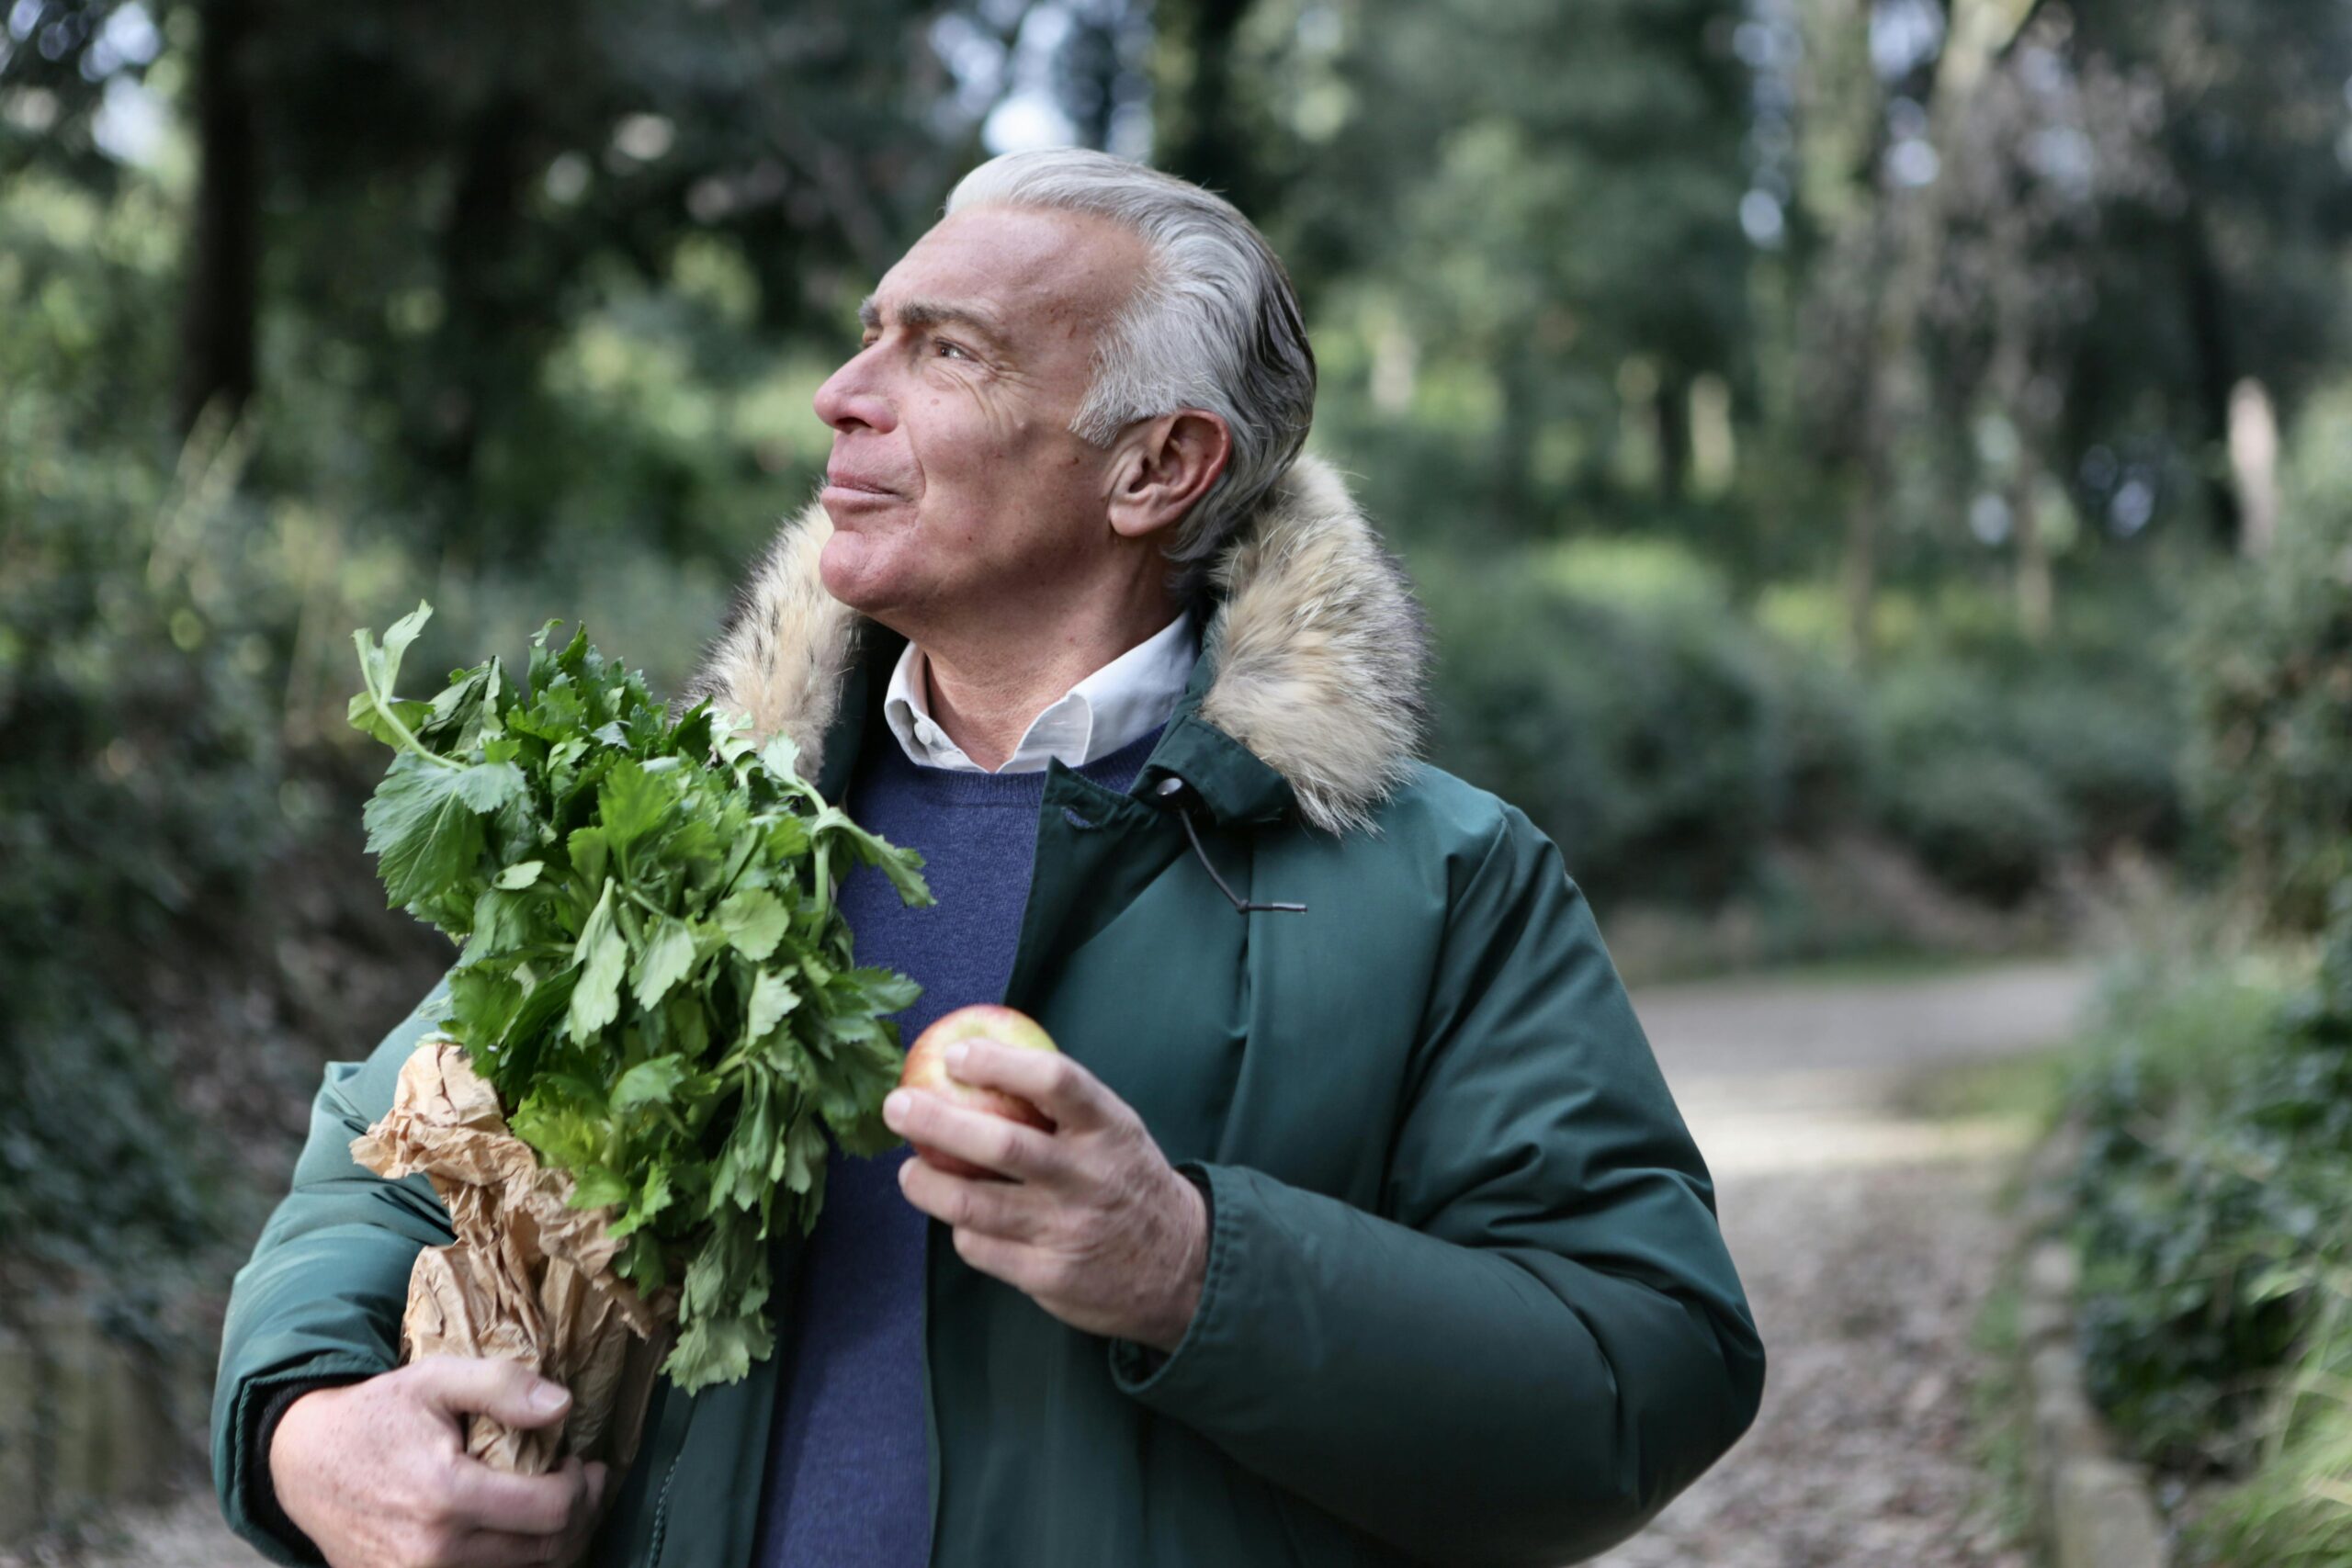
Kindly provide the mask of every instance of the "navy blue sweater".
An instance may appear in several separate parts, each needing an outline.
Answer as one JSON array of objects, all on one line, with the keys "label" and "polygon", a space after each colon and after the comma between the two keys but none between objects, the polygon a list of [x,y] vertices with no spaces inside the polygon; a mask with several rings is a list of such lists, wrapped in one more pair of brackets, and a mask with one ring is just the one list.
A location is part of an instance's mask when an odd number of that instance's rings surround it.
[{"label": "navy blue sweater", "polygon": [[[922,1303],[927,1218],[898,1190],[898,1166],[911,1154],[903,1147],[877,1157],[854,1158],[832,1150],[822,1209],[804,1251],[786,1338],[761,1526],[761,1568],[920,1568],[929,1558],[929,1466]],[[841,908],[854,934],[857,962],[901,969],[924,986],[919,1000],[897,1017],[902,1044],[953,1008],[1003,999],[1027,897],[1046,773],[983,774],[917,766],[886,731],[872,736],[850,786],[848,808],[863,827],[922,853],[935,906],[908,910],[877,871],[862,865],[841,885]],[[1125,793],[1160,735],[1158,729],[1078,771],[1093,782]]]}]

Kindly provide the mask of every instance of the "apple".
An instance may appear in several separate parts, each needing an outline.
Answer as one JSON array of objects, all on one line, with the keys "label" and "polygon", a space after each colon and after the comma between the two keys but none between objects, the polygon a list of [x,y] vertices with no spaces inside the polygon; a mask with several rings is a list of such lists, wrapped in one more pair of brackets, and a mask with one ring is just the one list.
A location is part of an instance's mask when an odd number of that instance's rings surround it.
[{"label": "apple", "polygon": [[[1057,1124],[1029,1100],[995,1089],[967,1084],[950,1077],[944,1061],[945,1047],[959,1042],[985,1039],[1004,1045],[1053,1052],[1058,1049],[1049,1034],[1033,1019],[1017,1010],[995,1004],[972,1004],[952,1010],[933,1022],[907,1050],[899,1086],[931,1090],[959,1105],[994,1114],[1050,1133]],[[1000,1174],[917,1143],[912,1145],[917,1156],[946,1173],[972,1179],[1004,1179]]]}]

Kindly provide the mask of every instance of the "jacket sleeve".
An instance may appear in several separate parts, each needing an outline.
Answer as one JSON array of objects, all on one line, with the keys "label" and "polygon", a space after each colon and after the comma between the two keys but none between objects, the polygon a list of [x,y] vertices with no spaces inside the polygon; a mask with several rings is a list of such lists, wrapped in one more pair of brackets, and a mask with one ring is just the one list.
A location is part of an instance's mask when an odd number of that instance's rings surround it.
[{"label": "jacket sleeve", "polygon": [[285,1564],[317,1563],[321,1556],[277,1508],[266,1468],[266,1432],[284,1390],[357,1381],[396,1368],[410,1273],[420,1250],[452,1240],[447,1212],[423,1176],[390,1182],[354,1162],[347,1145],[390,1108],[400,1068],[441,1010],[438,987],[361,1063],[332,1063],[313,1104],[310,1132],[287,1194],[266,1222],[247,1264],[237,1273],[226,1314],[211,1414],[211,1455],[216,1489],[230,1528],[271,1561]]},{"label": "jacket sleeve", "polygon": [[1730,1447],[1753,1421],[1763,1386],[1763,1348],[1714,1217],[1713,1189],[1584,902],[1550,841],[1508,807],[1503,825],[1453,897],[1436,984],[1422,1019],[1378,1214],[1237,1166],[1188,1162],[1180,1168],[1209,1189],[1211,1237],[1204,1286],[1183,1339],[1164,1359],[1128,1340],[1111,1343],[1113,1378],[1134,1398],[1204,1434],[1237,1461],[1406,1553],[1448,1563],[1547,1568],[1598,1553],[1632,1534]]}]

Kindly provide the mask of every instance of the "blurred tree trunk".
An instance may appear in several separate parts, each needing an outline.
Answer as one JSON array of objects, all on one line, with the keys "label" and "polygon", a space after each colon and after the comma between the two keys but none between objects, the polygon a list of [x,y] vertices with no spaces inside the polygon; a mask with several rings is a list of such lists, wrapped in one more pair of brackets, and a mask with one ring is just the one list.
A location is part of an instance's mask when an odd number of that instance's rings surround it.
[{"label": "blurred tree trunk", "polygon": [[2279,435],[2275,408],[2262,381],[2251,377],[2241,379],[2232,391],[2229,449],[2235,494],[2241,510],[2240,551],[2249,557],[2265,553],[2276,539],[2280,505],[2278,468]]},{"label": "blurred tree trunk", "polygon": [[2046,643],[2054,625],[2054,579],[2047,539],[2042,530],[2038,502],[2042,471],[2035,440],[2030,437],[2022,438],[2007,500],[2016,540],[2015,594],[2020,632],[2030,643]]},{"label": "blurred tree trunk", "polygon": [[1121,70],[1120,36],[1127,22],[1127,6],[1081,5],[1071,9],[1070,33],[1061,48],[1059,97],[1076,130],[1078,145],[1096,150],[1109,149],[1117,101],[1117,85]]},{"label": "blurred tree trunk", "polygon": [[249,400],[257,387],[254,346],[258,264],[259,151],[253,91],[243,66],[248,39],[254,32],[253,0],[202,0],[194,85],[199,170],[183,304],[181,378],[175,409],[179,431],[188,433],[207,406],[219,399],[232,414]]},{"label": "blurred tree trunk", "polygon": [[[2229,328],[2225,284],[2211,250],[2201,203],[2192,195],[2178,220],[2179,255],[2196,360],[2195,397],[2199,426],[2200,457],[2228,450],[2231,391],[2240,377]],[[2201,461],[2210,521],[2218,543],[2233,552],[2239,548],[2242,519],[2238,498],[2225,464]]]},{"label": "blurred tree trunk", "polygon": [[1993,251],[1998,259],[1994,286],[1995,342],[1989,379],[1996,404],[2016,433],[2006,498],[2015,543],[2014,589],[2019,630],[2030,643],[2046,641],[2054,619],[2054,588],[2048,543],[2041,531],[2038,498],[2041,476],[2041,453],[2049,434],[2033,381],[2032,347],[2034,279],[2023,217],[2015,202],[1997,207],[1991,215]]},{"label": "blurred tree trunk", "polygon": [[[1849,650],[1857,667],[1867,669],[1873,660],[1876,649],[1874,612],[1879,516],[1889,502],[1891,490],[1891,459],[1883,444],[1866,435],[1857,472],[1849,489],[1845,538],[1840,563],[1840,591],[1845,609]],[[1875,415],[1868,423],[1879,423]]]},{"label": "blurred tree trunk", "polygon": [[[1851,489],[1840,575],[1851,654],[1858,667],[1868,668],[1875,654],[1875,603],[1880,536],[1884,518],[1895,503],[1894,447],[1914,398],[1906,379],[1912,375],[1917,327],[1931,254],[1934,225],[1921,196],[1900,188],[1882,174],[1870,223],[1867,310],[1855,479]],[[1874,162],[1883,165],[1883,143]]]},{"label": "blurred tree trunk", "polygon": [[1259,212],[1251,152],[1241,130],[1232,70],[1234,45],[1252,0],[1185,0],[1181,4],[1163,4],[1160,14],[1168,19],[1162,39],[1181,51],[1182,89],[1175,97],[1172,130],[1155,162],[1165,170],[1225,195],[1246,213]]},{"label": "blurred tree trunk", "polygon": [[461,479],[471,470],[487,405],[495,400],[492,383],[497,373],[510,291],[502,274],[510,264],[523,175],[520,145],[521,112],[511,98],[490,104],[476,119],[462,149],[462,163],[441,242],[444,307],[440,355],[447,384],[434,419],[436,453],[446,472]]},{"label": "blurred tree trunk", "polygon": [[443,317],[435,340],[432,401],[424,411],[421,457],[447,486],[446,544],[457,564],[470,563],[477,554],[471,532],[476,471],[484,434],[511,413],[530,359],[521,341],[531,307],[519,233],[526,168],[526,105],[508,95],[484,105],[472,122],[462,144],[453,198],[439,239]]},{"label": "blurred tree trunk", "polygon": [[1660,497],[1668,502],[1679,502],[1685,495],[1690,476],[1691,444],[1690,423],[1692,376],[1679,366],[1668,364],[1662,370],[1656,405],[1658,459],[1657,487]]},{"label": "blurred tree trunk", "polygon": [[1492,493],[1505,524],[1529,533],[1539,532],[1531,514],[1535,506],[1534,452],[1542,423],[1543,369],[1522,336],[1503,350],[1497,367],[1502,403],[1495,426]]}]

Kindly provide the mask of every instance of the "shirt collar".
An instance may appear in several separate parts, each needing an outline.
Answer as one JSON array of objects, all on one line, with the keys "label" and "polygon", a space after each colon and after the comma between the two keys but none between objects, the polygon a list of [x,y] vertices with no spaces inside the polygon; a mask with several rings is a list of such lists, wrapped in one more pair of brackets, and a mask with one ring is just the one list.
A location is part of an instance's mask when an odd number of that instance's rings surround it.
[{"label": "shirt collar", "polygon": [[[1095,761],[1135,741],[1166,721],[1183,694],[1199,650],[1190,613],[1181,613],[1166,627],[1084,678],[1035,718],[1000,773],[1042,772],[1053,759],[1073,768]],[[974,773],[985,772],[951,739],[929,713],[925,659],[920,648],[910,640],[893,669],[883,702],[886,720],[907,756],[918,765]]]}]

